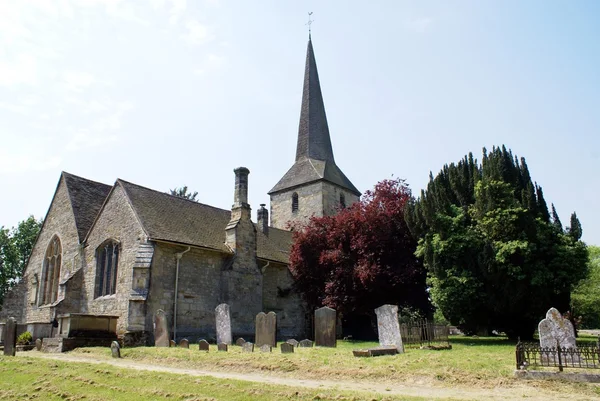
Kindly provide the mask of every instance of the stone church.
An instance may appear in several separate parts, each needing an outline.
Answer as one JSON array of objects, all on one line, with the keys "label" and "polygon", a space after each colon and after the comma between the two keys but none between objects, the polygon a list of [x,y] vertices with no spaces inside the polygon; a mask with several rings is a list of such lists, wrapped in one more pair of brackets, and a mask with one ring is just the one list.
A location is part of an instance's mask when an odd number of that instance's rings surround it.
[{"label": "stone church", "polygon": [[312,216],[330,215],[359,199],[360,193],[335,163],[312,43],[309,37],[295,162],[270,192],[270,213],[263,205],[257,210],[256,222],[252,221],[248,200],[249,170],[244,167],[235,168],[233,205],[230,211],[173,196],[119,179],[112,186],[62,172],[42,228],[29,259],[23,278],[6,297],[0,316],[0,323],[12,316],[16,318],[21,331],[29,330],[34,338],[67,337],[77,332],[112,331],[127,344],[150,344],[153,339],[153,315],[157,309],[165,310],[172,337],[178,340],[185,337],[191,340],[215,337],[215,307],[222,302],[230,305],[233,335],[252,338],[254,334],[254,318],[259,311],[277,312],[277,336],[282,338],[311,336],[307,331],[310,315],[292,286],[293,280],[288,268],[291,240],[290,223],[307,221]]}]

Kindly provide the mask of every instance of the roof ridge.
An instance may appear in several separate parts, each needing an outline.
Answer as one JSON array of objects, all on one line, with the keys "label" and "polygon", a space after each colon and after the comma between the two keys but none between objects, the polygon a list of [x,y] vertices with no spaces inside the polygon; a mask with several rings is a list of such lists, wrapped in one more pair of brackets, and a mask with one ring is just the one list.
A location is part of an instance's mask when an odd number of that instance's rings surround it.
[{"label": "roof ridge", "polygon": [[63,170],[61,173],[63,175],[79,179],[87,181],[92,183],[104,185],[108,187],[112,187],[112,185],[106,184],[102,182],[93,180],[80,176],[73,174]]}]

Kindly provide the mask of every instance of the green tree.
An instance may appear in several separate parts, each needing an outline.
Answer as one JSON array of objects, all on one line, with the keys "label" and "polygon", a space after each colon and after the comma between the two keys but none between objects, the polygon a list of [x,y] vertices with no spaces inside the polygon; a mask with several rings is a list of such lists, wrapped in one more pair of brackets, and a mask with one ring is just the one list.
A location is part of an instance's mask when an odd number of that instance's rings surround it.
[{"label": "green tree", "polygon": [[572,294],[572,313],[578,320],[581,316],[580,328],[595,329],[600,328],[600,246],[588,246],[589,256],[588,262],[589,270],[588,276],[579,282]]},{"label": "green tree", "polygon": [[503,146],[488,153],[484,148],[481,165],[470,154],[456,164],[445,165],[435,178],[431,173],[427,189],[421,192],[421,196],[406,208],[406,218],[411,231],[419,240],[417,255],[422,258],[428,271],[428,281],[433,302],[446,318],[467,332],[488,332],[494,329],[507,332],[511,337],[531,338],[538,322],[552,305],[565,313],[570,307],[571,288],[587,273],[587,249],[581,240],[581,225],[574,214],[570,225],[576,229],[563,230],[555,208],[551,219],[541,186],[532,181],[525,159],[516,157]]},{"label": "green tree", "polygon": [[16,228],[8,229],[0,226],[0,307],[3,303],[4,297],[7,291],[21,278],[43,222],[42,220],[36,220],[32,215],[28,218],[20,222]]},{"label": "green tree", "polygon": [[197,198],[198,192],[188,192],[188,186],[184,186],[180,188],[171,189],[169,190],[171,195],[190,200],[197,202],[198,202]]}]

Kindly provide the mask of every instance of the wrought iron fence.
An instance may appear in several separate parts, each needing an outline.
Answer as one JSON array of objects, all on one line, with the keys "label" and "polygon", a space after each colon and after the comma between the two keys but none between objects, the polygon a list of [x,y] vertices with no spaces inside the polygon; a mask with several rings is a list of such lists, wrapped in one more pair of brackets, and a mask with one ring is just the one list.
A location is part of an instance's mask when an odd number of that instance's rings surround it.
[{"label": "wrought iron fence", "polygon": [[408,348],[433,347],[439,346],[446,347],[450,347],[449,337],[449,326],[435,323],[426,319],[420,319],[416,320],[410,320],[400,324],[400,328],[403,345]]},{"label": "wrought iron fence", "polygon": [[519,342],[516,346],[516,365],[517,369],[526,369],[530,367],[556,367],[561,371],[565,368],[600,368],[600,349],[597,343],[582,343],[573,348],[560,347],[558,343],[556,347],[542,347],[538,344],[534,343],[525,343]]}]

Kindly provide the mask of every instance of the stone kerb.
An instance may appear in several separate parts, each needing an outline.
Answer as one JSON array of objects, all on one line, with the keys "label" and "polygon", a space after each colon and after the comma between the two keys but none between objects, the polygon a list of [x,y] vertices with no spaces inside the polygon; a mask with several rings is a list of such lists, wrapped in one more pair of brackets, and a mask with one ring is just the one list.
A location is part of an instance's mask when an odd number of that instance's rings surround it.
[{"label": "stone kerb", "polygon": [[403,353],[404,349],[400,331],[398,315],[398,306],[386,304],[374,309],[377,316],[377,320],[379,343],[382,348],[396,347],[399,353]]},{"label": "stone kerb", "polygon": [[228,345],[232,345],[232,335],[230,313],[230,308],[228,304],[223,303],[223,304],[218,305],[215,309],[216,328],[217,342],[219,344],[223,343]]},{"label": "stone kerb", "polygon": [[336,339],[336,310],[328,307],[323,307],[315,310],[315,346],[330,347],[336,347],[337,344]]}]

